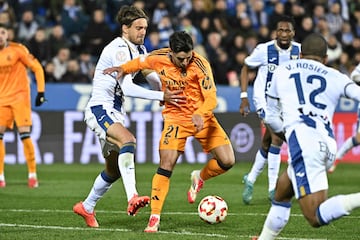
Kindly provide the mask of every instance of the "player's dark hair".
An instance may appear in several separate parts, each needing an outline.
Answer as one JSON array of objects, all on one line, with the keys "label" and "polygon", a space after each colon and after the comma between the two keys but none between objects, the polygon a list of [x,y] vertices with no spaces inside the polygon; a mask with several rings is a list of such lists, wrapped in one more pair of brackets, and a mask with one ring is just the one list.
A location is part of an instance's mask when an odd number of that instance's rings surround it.
[{"label": "player's dark hair", "polygon": [[294,30],[295,26],[295,21],[293,17],[286,15],[282,15],[278,18],[277,23],[283,22],[287,22],[291,24]]},{"label": "player's dark hair", "polygon": [[145,12],[141,9],[134,6],[129,6],[125,5],[123,6],[122,6],[117,14],[116,19],[120,26],[120,31],[122,31],[122,25],[127,25],[125,26],[130,27],[133,22],[134,21],[140,18],[144,18],[148,21],[149,19]]},{"label": "player's dark hair", "polygon": [[301,45],[301,52],[303,56],[310,55],[321,57],[326,57],[327,53],[328,44],[324,37],[320,34],[316,33],[311,33],[313,34],[308,35],[303,41]]},{"label": "player's dark hair", "polygon": [[175,53],[184,52],[188,52],[192,50],[193,50],[193,42],[191,37],[187,32],[183,31],[177,31],[172,34],[169,41],[170,49]]}]

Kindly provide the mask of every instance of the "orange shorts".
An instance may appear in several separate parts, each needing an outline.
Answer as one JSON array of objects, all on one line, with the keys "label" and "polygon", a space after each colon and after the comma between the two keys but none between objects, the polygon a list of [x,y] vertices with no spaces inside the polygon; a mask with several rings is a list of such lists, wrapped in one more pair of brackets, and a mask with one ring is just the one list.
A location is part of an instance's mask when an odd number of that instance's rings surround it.
[{"label": "orange shorts", "polygon": [[209,152],[213,149],[219,146],[226,145],[231,143],[226,133],[218,122],[214,115],[204,123],[204,128],[200,132],[196,132],[195,125],[191,122],[186,122],[186,123],[178,121],[166,120],[164,122],[164,128],[161,137],[159,147],[160,150],[175,150],[179,151],[184,152],[187,137],[194,136],[198,140],[202,147],[205,152]]},{"label": "orange shorts", "polygon": [[19,101],[10,105],[2,106],[0,106],[0,126],[5,126],[10,129],[12,129],[14,125],[14,121],[15,121],[17,126],[30,126],[32,125],[31,112],[31,105],[30,101],[26,100],[22,100],[24,101]]}]

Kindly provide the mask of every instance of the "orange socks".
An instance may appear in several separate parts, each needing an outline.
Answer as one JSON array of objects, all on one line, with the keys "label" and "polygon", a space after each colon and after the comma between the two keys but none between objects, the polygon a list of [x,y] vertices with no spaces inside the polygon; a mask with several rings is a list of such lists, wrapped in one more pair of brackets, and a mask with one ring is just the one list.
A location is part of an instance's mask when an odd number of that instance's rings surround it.
[{"label": "orange socks", "polygon": [[160,215],[163,207],[164,202],[168,193],[170,184],[170,178],[167,177],[156,173],[153,178],[152,182],[151,201],[151,214],[156,214]]},{"label": "orange socks", "polygon": [[2,139],[0,139],[0,175],[3,174],[4,174],[4,165],[5,151],[5,147],[4,143]]},{"label": "orange socks", "polygon": [[24,149],[24,155],[27,162],[28,170],[29,173],[36,173],[36,165],[34,147],[32,141],[30,138],[26,138],[22,140],[23,145]]},{"label": "orange socks", "polygon": [[210,159],[201,171],[200,174],[201,179],[204,181],[205,181],[211,178],[222,174],[226,172],[226,170],[222,169],[217,162],[217,160],[215,159]]}]

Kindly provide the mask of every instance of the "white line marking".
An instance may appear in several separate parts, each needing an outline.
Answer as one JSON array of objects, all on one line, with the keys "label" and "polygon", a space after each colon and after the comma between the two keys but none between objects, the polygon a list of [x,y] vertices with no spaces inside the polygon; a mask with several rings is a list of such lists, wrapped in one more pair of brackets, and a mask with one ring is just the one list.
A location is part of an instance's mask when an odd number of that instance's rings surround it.
[{"label": "white line marking", "polygon": [[[129,229],[115,228],[104,228],[72,227],[56,226],[34,225],[21,224],[11,223],[0,223],[0,228],[22,228],[45,229],[49,229],[71,231],[75,230],[80,231],[93,231],[116,232],[132,232],[134,231]],[[191,232],[184,230],[180,232],[160,231],[156,234],[186,235],[209,237],[228,238],[228,235],[216,234],[211,234]],[[35,210],[27,209],[0,209],[0,212],[48,212],[55,213],[53,212],[64,213],[71,213],[74,211],[68,210],[40,209]],[[197,215],[197,212],[164,212],[163,215]],[[229,213],[229,215],[233,215],[235,216],[239,215],[248,216],[265,216],[268,214],[262,213]],[[285,240],[327,240],[320,238],[294,238],[280,237],[276,239]],[[116,214],[121,213],[125,214],[125,211],[114,211],[96,210],[99,212],[106,214]],[[251,238],[253,236],[247,235],[239,235],[236,237],[247,239]],[[296,217],[303,217],[303,214],[291,214],[291,216]],[[359,220],[360,216],[346,216],[346,218],[355,218]]]},{"label": "white line marking", "polygon": [[[28,209],[0,209],[0,212],[50,212],[67,213],[71,213],[74,211],[70,210],[65,210],[45,209],[38,209],[34,210]],[[237,216],[267,216],[267,213],[228,213],[228,215]],[[195,212],[164,212],[161,214],[166,215],[196,215],[199,213]],[[97,213],[112,214],[127,214],[127,212],[125,211],[118,211],[100,210],[96,210]],[[344,218],[359,219],[360,217],[360,216],[354,216],[350,215],[348,216],[344,216]],[[291,214],[291,217],[303,217],[303,215],[301,214]],[[137,214],[143,214],[141,212]]]}]

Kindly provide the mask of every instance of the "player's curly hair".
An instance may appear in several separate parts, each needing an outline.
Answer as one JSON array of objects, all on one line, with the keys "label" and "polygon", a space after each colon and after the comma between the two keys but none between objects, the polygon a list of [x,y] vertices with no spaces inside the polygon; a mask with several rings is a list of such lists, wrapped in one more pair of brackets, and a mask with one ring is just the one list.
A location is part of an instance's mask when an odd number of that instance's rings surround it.
[{"label": "player's curly hair", "polygon": [[188,52],[192,50],[193,50],[193,42],[191,37],[187,32],[183,31],[177,31],[179,32],[175,32],[170,36],[169,43],[170,49],[175,53],[184,52]]},{"label": "player's curly hair", "polygon": [[120,32],[121,30],[122,25],[127,25],[125,26],[130,27],[132,23],[136,20],[140,18],[145,18],[148,22],[149,20],[149,19],[145,12],[141,9],[134,6],[129,6],[126,5],[122,6],[117,14],[116,19],[120,26]]}]

